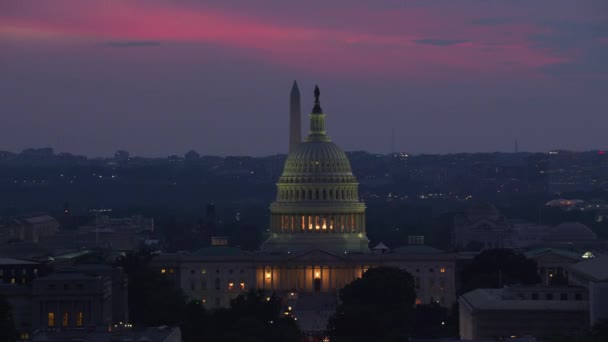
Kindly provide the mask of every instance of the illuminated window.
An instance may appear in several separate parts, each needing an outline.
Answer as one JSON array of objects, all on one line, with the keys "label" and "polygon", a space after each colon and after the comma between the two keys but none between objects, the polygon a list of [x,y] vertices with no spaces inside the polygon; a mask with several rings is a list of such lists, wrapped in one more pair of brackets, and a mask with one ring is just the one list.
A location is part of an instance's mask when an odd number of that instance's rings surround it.
[{"label": "illuminated window", "polygon": [[69,316],[68,312],[64,312],[62,318],[62,325],[63,327],[67,327],[69,323]]},{"label": "illuminated window", "polygon": [[324,217],[322,219],[322,228],[323,230],[327,229],[327,219],[328,218]]},{"label": "illuminated window", "polygon": [[161,273],[163,274],[166,273],[166,269],[162,268],[164,269],[161,269]]},{"label": "illuminated window", "polygon": [[417,298],[416,297],[415,304],[417,305],[421,305],[422,303],[421,299]]},{"label": "illuminated window", "polygon": [[440,267],[440,273],[445,273],[446,269],[442,267],[441,269]]},{"label": "illuminated window", "polygon": [[16,280],[15,278],[11,278],[11,284],[15,284]]},{"label": "illuminated window", "polygon": [[272,274],[270,268],[267,268],[265,272],[265,278],[267,281],[271,280],[272,276]]},{"label": "illuminated window", "polygon": [[228,285],[228,289],[231,290],[233,290],[234,286],[234,283],[232,282],[231,281]]},{"label": "illuminated window", "polygon": [[48,327],[54,327],[55,325],[55,319],[54,312],[48,312],[47,317],[47,323]]},{"label": "illuminated window", "polygon": [[315,278],[320,278],[320,272],[319,271],[315,271]]},{"label": "illuminated window", "polygon": [[82,311],[81,311],[77,313],[76,324],[76,326],[81,327],[83,326],[84,320],[84,316]]},{"label": "illuminated window", "polygon": [[174,269],[169,269],[169,273],[173,274],[174,273]]},{"label": "illuminated window", "polygon": [[206,269],[202,269],[201,272],[201,274],[206,274]]},{"label": "illuminated window", "polygon": [[243,282],[241,282],[240,285],[241,290],[244,290],[245,288],[245,283]]}]

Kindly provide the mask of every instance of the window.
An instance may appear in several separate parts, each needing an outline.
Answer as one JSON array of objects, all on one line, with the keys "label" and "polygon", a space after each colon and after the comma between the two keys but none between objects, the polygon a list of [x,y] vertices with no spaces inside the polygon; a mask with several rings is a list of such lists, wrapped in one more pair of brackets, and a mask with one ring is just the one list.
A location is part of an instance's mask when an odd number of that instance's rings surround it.
[{"label": "window", "polygon": [[220,280],[221,279],[217,278],[215,280],[215,289],[218,290],[220,289]]},{"label": "window", "polygon": [[76,326],[81,327],[83,326],[84,318],[83,312],[81,311],[80,310],[77,314],[76,322]]},{"label": "window", "polygon": [[11,284],[15,284],[16,280],[15,278],[11,278]]},{"label": "window", "polygon": [[234,284],[235,283],[231,282],[228,284],[228,288],[230,291],[233,290],[234,286]]},{"label": "window", "polygon": [[201,282],[201,288],[202,290],[206,290],[207,288],[207,283],[206,279],[203,279]]},{"label": "window", "polygon": [[63,287],[64,290],[68,290],[69,289],[69,285],[68,284],[64,284]]},{"label": "window", "polygon": [[240,286],[241,290],[244,290],[245,288],[245,283],[244,282],[240,282]]},{"label": "window", "polygon": [[441,269],[440,267],[440,273],[445,273],[446,271],[446,269],[442,267]]},{"label": "window", "polygon": [[567,300],[568,300],[568,294],[566,293],[561,293],[560,296],[560,300],[564,301]]},{"label": "window", "polygon": [[206,274],[206,269],[202,269],[201,272],[201,274]]},{"label": "window", "polygon": [[429,272],[432,273],[434,272],[434,269],[433,268],[429,268]]},{"label": "window", "polygon": [[538,293],[532,293],[532,297],[531,295],[532,300],[538,300],[539,296],[538,297]]},{"label": "window", "polygon": [[549,300],[553,300],[553,294],[551,293],[547,293],[546,295],[546,299]]},{"label": "window", "polygon": [[161,274],[162,274],[166,273],[166,269],[162,268],[164,269],[161,269]]},{"label": "window", "polygon": [[195,271],[193,268],[190,273],[193,274],[195,273]]},{"label": "window", "polygon": [[172,269],[169,269],[169,273],[172,274],[174,273],[174,269],[170,268]]},{"label": "window", "polygon": [[62,327],[67,327],[69,323],[69,316],[68,312],[64,312],[62,318]]},{"label": "window", "polygon": [[47,323],[48,327],[54,327],[55,325],[55,317],[54,312],[48,312],[47,317]]},{"label": "window", "polygon": [[575,300],[579,301],[582,300],[582,294],[580,293],[576,293],[575,296]]}]

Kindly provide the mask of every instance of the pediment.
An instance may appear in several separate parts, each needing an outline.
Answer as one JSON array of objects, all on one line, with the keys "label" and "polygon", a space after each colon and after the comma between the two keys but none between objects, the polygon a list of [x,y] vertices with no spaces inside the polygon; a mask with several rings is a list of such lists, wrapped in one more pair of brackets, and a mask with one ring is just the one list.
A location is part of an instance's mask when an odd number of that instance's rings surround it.
[{"label": "pediment", "polygon": [[290,261],[315,262],[340,261],[344,260],[344,257],[328,251],[320,249],[314,249],[305,251],[291,257]]}]

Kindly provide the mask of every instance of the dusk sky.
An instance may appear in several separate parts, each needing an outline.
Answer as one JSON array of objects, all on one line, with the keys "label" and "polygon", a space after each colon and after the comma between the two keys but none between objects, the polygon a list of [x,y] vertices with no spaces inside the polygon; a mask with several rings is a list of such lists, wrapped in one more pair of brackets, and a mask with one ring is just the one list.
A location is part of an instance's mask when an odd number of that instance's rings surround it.
[{"label": "dusk sky", "polygon": [[515,138],[523,151],[608,149],[608,0],[443,1],[371,0],[220,0],[216,1],[0,0],[0,149],[17,152],[29,147],[53,147],[56,151],[108,157],[120,148],[143,156],[181,155],[192,148],[202,154],[229,155],[266,155],[287,152],[288,143],[289,93],[294,79],[299,82],[302,97],[303,127],[307,131],[315,84],[319,84],[330,137],[344,149],[389,153],[391,130],[395,129],[395,149],[412,153],[435,153],[512,151]]}]

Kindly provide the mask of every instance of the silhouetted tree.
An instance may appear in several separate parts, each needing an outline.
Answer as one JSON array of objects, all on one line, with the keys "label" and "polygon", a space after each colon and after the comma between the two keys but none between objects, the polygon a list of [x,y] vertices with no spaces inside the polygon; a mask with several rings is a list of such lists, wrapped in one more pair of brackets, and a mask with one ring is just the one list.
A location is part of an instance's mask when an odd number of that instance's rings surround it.
[{"label": "silhouetted tree", "polygon": [[193,150],[189,150],[184,156],[184,159],[188,162],[196,161],[200,159],[200,154]]},{"label": "silhouetted tree", "polygon": [[183,319],[185,310],[185,298],[180,289],[176,288],[174,283],[158,272],[149,268],[148,266],[151,256],[145,253],[131,253],[121,259],[119,263],[128,275],[129,297],[129,304],[130,318],[135,324],[154,325],[177,324]]},{"label": "silhouetted tree", "polygon": [[448,310],[436,303],[431,304],[417,305],[414,312],[413,327],[413,336],[422,338],[426,338],[446,336],[450,334],[447,324],[449,319],[448,314]]},{"label": "silhouetted tree", "polygon": [[4,295],[0,294],[0,342],[9,342],[16,341],[17,337],[17,332],[15,327],[13,315],[11,305],[7,300]]},{"label": "silhouetted tree", "polygon": [[240,295],[232,301],[230,309],[216,310],[214,313],[206,336],[207,340],[220,341],[253,341],[276,342],[291,341],[296,342],[300,341],[300,331],[292,318],[281,315],[281,302],[279,298],[273,295],[269,297],[261,290],[252,290],[248,292]]},{"label": "silhouetted tree", "polygon": [[537,272],[537,266],[535,261],[531,259],[527,259],[523,254],[517,253],[510,249],[499,248],[497,249],[488,249],[483,251],[474,258],[473,262],[465,267],[462,273],[463,288],[462,293],[467,292],[477,288],[497,288],[505,285],[520,284],[535,284],[540,282],[541,280]]},{"label": "silhouetted tree", "polygon": [[381,267],[371,269],[365,272],[362,277],[345,286],[339,293],[341,302],[334,316],[329,319],[328,332],[331,337],[332,341],[405,341],[412,330],[411,323],[416,295],[414,288],[414,280],[411,274],[396,268]]}]

